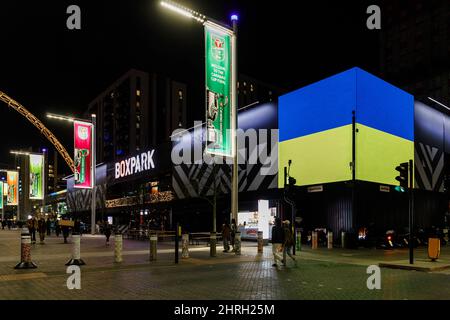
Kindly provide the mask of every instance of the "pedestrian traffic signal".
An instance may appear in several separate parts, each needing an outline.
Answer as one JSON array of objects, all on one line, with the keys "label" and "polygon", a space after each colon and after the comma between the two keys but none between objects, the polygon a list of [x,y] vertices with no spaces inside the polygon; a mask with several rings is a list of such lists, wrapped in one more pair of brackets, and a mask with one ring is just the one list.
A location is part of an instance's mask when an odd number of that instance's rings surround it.
[{"label": "pedestrian traffic signal", "polygon": [[396,167],[396,169],[399,173],[399,175],[395,178],[400,184],[399,186],[395,187],[395,190],[401,192],[405,192],[408,187],[408,171],[409,163],[407,162],[403,163],[400,164],[400,165]]}]

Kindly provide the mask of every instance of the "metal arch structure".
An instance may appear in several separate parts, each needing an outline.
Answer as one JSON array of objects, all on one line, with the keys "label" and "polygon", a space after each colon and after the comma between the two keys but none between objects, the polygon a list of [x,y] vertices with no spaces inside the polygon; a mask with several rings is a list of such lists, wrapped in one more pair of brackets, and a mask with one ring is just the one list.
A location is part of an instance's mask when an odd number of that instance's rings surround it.
[{"label": "metal arch structure", "polygon": [[0,101],[2,101],[26,118],[30,122],[52,143],[55,148],[63,158],[73,173],[75,166],[73,160],[64,147],[50,130],[36,117],[23,106],[18,102],[13,99],[6,94],[0,90]]}]

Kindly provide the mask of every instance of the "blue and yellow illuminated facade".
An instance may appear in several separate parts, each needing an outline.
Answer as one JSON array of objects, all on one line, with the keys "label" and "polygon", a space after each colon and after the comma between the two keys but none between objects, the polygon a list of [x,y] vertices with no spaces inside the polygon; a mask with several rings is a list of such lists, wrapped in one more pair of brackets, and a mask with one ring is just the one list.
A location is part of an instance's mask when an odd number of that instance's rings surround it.
[{"label": "blue and yellow illuminated facade", "polygon": [[[290,174],[297,179],[297,185],[301,186],[352,180],[352,160],[354,154],[356,166],[355,179],[359,180],[392,185],[397,184],[393,168],[399,164],[414,158],[414,97],[406,92],[374,76],[359,68],[354,68],[279,97],[279,173],[283,172],[282,167],[287,166],[288,160],[292,160]],[[279,187],[283,186],[283,175],[279,174]],[[355,135],[353,139],[353,121],[355,121]]]}]

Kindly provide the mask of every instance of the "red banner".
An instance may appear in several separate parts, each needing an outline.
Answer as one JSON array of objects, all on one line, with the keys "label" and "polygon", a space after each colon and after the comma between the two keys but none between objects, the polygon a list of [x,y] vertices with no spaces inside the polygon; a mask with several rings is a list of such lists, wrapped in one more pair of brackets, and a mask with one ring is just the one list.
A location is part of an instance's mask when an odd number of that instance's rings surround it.
[{"label": "red banner", "polygon": [[75,180],[74,188],[93,188],[93,179],[92,152],[93,148],[92,133],[92,129],[93,125],[91,123],[78,121],[74,121],[74,147],[75,177],[74,182]]}]

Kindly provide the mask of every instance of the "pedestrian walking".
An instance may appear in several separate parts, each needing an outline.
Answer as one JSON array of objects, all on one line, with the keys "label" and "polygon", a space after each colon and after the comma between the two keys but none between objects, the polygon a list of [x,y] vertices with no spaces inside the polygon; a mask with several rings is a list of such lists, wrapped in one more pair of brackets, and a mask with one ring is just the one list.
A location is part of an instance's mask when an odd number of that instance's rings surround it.
[{"label": "pedestrian walking", "polygon": [[292,248],[294,244],[293,234],[291,229],[290,222],[289,220],[285,220],[283,223],[284,238],[283,249],[283,264],[285,267],[287,263],[286,258],[287,254],[294,262],[297,266],[297,262],[295,258],[292,254]]},{"label": "pedestrian walking", "polygon": [[46,222],[46,226],[47,236],[50,236],[51,234],[51,222],[50,218],[47,218]]},{"label": "pedestrian walking", "polygon": [[61,228],[64,239],[64,243],[68,243],[67,239],[69,235],[69,226],[63,225],[62,224]]},{"label": "pedestrian walking", "polygon": [[277,268],[278,264],[277,261],[281,261],[283,260],[282,255],[282,248],[284,241],[284,234],[280,218],[276,218],[275,220],[275,224],[272,228],[272,251],[274,258],[274,262],[272,266]]},{"label": "pedestrian walking", "polygon": [[225,219],[223,224],[222,227],[222,233],[223,245],[224,249],[223,252],[228,252],[230,249],[229,242],[231,233],[231,229],[226,219]]},{"label": "pedestrian walking", "polygon": [[61,232],[61,228],[59,224],[59,220],[55,220],[55,232],[57,237],[59,237],[59,236]]},{"label": "pedestrian walking", "polygon": [[104,234],[106,238],[106,245],[109,246],[109,239],[111,235],[111,228],[110,224],[106,221],[104,223]]},{"label": "pedestrian walking", "polygon": [[4,230],[6,225],[6,221],[4,218],[2,221],[2,229]]},{"label": "pedestrian walking", "polygon": [[38,230],[40,238],[40,244],[44,244],[45,236],[47,227],[46,226],[46,222],[44,218],[42,216],[38,221]]},{"label": "pedestrian walking", "polygon": [[79,219],[77,217],[74,222],[73,230],[72,231],[73,233],[81,235],[81,224]]},{"label": "pedestrian walking", "polygon": [[29,218],[27,222],[27,226],[31,237],[31,242],[34,243],[36,242],[36,223],[34,218]]},{"label": "pedestrian walking", "polygon": [[236,221],[237,220],[233,219],[231,221],[231,244],[233,248],[233,252],[237,251],[236,250],[235,245],[235,237],[238,230],[237,226]]},{"label": "pedestrian walking", "polygon": [[8,230],[11,230],[12,223],[11,220],[7,220],[7,224]]}]

